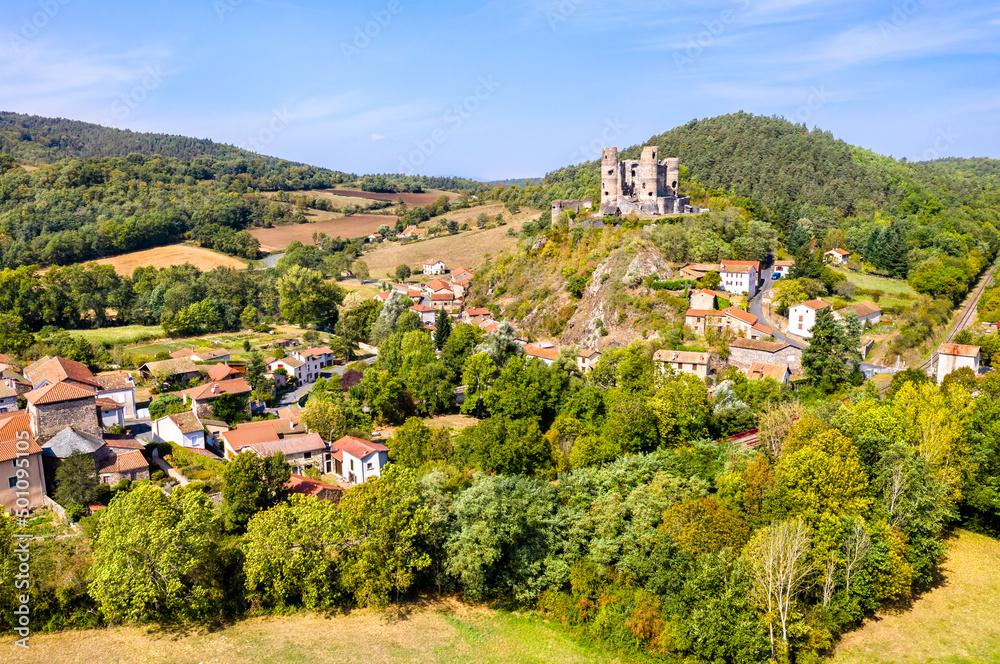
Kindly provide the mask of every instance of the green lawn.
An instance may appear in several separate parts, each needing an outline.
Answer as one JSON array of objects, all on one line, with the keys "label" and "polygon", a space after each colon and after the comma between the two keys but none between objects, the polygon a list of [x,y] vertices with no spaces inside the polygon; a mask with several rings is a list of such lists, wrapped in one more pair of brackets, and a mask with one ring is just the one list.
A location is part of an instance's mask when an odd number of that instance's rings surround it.
[{"label": "green lawn", "polygon": [[832,664],[974,664],[1000,661],[1000,541],[960,530],[949,543],[949,554],[943,565],[944,581],[915,600],[910,608],[900,612],[883,612],[855,632],[845,635],[832,660]]},{"label": "green lawn", "polygon": [[847,277],[847,279],[857,287],[872,290],[880,290],[888,294],[906,294],[917,298],[917,293],[907,282],[869,275],[851,271],[841,268],[831,267],[831,269]]},{"label": "green lawn", "polygon": [[[632,664],[648,660],[612,653],[598,646],[577,641],[560,627],[534,615],[522,616],[467,606],[454,601],[436,602],[406,607],[403,615],[358,610],[345,615],[300,614],[284,617],[250,619],[222,629],[210,630],[197,625],[187,629],[161,631],[139,628],[117,628],[32,636],[30,650],[17,652],[17,661],[23,664],[58,662],[62,664],[101,662],[160,664],[235,663],[276,664],[308,663],[365,664],[395,663],[404,664]],[[0,650],[7,652],[12,646],[10,637],[0,639]]]},{"label": "green lawn", "polygon": [[163,329],[159,326],[150,326],[133,325],[129,326],[102,328],[98,329],[69,331],[73,337],[81,337],[94,344],[130,344],[150,339],[163,338]]}]

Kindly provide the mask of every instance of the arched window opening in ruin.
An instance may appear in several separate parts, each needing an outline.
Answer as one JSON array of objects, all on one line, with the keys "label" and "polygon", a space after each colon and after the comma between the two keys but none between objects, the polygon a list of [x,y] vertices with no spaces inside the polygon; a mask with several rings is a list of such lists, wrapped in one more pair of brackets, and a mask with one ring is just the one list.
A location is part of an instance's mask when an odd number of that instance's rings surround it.
[{"label": "arched window opening in ruin", "polygon": [[672,186],[673,189],[674,187],[675,191],[678,185],[678,183],[677,181],[673,181]]},{"label": "arched window opening in ruin", "polygon": [[608,175],[613,175],[614,172],[613,169],[608,171]]}]

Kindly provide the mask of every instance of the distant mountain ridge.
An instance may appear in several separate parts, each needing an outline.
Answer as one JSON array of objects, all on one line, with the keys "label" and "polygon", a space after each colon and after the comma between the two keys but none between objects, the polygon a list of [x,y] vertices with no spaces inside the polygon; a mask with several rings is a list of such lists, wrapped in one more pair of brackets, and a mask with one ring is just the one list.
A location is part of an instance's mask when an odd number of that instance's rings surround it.
[{"label": "distant mountain ridge", "polygon": [[53,118],[0,111],[0,152],[7,153],[23,161],[51,163],[66,158],[122,158],[134,153],[150,156],[155,154],[187,160],[205,156],[226,161],[238,159],[261,159],[268,163],[284,162],[289,164],[300,165],[273,157],[260,155],[238,147],[209,140],[168,134],[135,132],[130,130],[113,128],[91,123],[61,118]]}]

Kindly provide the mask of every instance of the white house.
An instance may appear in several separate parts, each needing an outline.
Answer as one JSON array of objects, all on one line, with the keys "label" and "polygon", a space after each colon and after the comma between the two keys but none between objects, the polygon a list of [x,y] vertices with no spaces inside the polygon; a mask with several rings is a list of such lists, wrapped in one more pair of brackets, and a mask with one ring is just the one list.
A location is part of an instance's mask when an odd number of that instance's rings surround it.
[{"label": "white house", "polygon": [[129,419],[136,419],[135,384],[132,374],[126,371],[118,371],[113,373],[103,374],[96,377],[99,386],[98,397],[116,401],[124,407],[124,418]]},{"label": "white house", "polygon": [[194,412],[189,411],[165,416],[151,423],[155,442],[172,442],[183,447],[201,449],[205,449],[206,442],[205,437],[205,427]]},{"label": "white house", "polygon": [[423,273],[427,275],[441,275],[446,273],[446,267],[445,263],[437,259],[430,259],[423,262]]},{"label": "white house", "polygon": [[322,369],[332,366],[334,362],[334,352],[326,346],[294,351],[291,356],[304,364],[300,369],[301,376],[300,381],[310,382],[314,382],[322,375]]},{"label": "white house", "polygon": [[981,361],[981,347],[948,343],[940,346],[939,350],[937,374],[937,383],[941,384],[947,375],[962,368],[968,368],[978,375]]},{"label": "white house", "polygon": [[125,416],[125,407],[116,401],[106,398],[99,397],[95,399],[96,406],[100,409],[101,417],[101,424],[105,427],[113,427],[124,426]]},{"label": "white house", "polygon": [[783,278],[788,276],[795,264],[795,260],[786,260],[784,261],[775,261],[773,267],[773,272],[780,274]]},{"label": "white house", "polygon": [[301,384],[305,382],[305,369],[306,363],[299,359],[289,356],[284,357],[279,360],[272,360],[267,363],[267,373],[272,374],[279,369],[284,369],[289,378],[293,378]]},{"label": "white house", "polygon": [[851,253],[841,248],[834,248],[824,254],[826,262],[844,265],[848,263],[852,255]]},{"label": "white house", "polygon": [[840,310],[833,312],[834,317],[841,321],[849,312],[854,312],[863,327],[867,325],[871,327],[879,324],[881,320],[882,310],[875,304],[868,302],[860,302],[851,305]]},{"label": "white house", "polygon": [[332,447],[336,449],[333,455],[335,462],[335,473],[350,484],[360,484],[370,479],[381,477],[382,468],[388,463],[388,448],[381,444],[349,436],[345,436],[333,443]]},{"label": "white house", "polygon": [[559,349],[549,342],[539,342],[535,344],[526,344],[523,348],[526,355],[540,360],[546,364],[546,366],[551,366],[559,356]]},{"label": "white house", "polygon": [[791,334],[806,338],[810,338],[812,334],[811,330],[815,324],[817,311],[831,307],[829,303],[824,302],[820,299],[794,305],[789,309],[789,322],[787,331]]},{"label": "white house", "polygon": [[751,299],[756,294],[760,269],[760,263],[756,261],[722,261],[719,272],[721,280],[720,287],[727,292],[739,294],[746,292]]},{"label": "white house", "polygon": [[600,351],[595,349],[582,349],[578,352],[577,359],[577,366],[579,371],[584,374],[588,373],[596,367],[601,357]]}]

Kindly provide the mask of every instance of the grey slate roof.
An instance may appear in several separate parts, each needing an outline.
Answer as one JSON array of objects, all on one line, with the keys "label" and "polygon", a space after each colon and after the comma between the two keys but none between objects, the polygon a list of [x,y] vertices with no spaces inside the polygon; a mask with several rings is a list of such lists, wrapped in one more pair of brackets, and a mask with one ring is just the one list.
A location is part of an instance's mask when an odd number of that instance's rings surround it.
[{"label": "grey slate roof", "polygon": [[73,452],[78,450],[91,455],[105,445],[104,440],[94,435],[77,431],[72,427],[67,427],[43,444],[43,453],[62,459],[69,457]]}]

